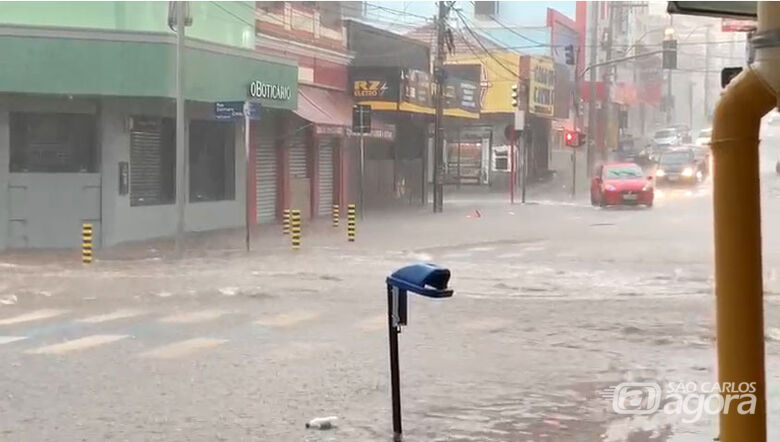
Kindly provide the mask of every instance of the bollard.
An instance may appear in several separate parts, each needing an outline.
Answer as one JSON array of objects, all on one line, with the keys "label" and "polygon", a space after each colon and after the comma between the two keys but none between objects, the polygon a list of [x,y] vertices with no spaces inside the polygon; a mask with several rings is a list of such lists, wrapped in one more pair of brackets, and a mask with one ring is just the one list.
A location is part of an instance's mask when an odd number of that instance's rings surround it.
[{"label": "bollard", "polygon": [[82,224],[82,263],[87,264],[92,263],[93,256],[92,254],[93,232],[93,228],[91,223],[86,223],[86,222]]},{"label": "bollard", "polygon": [[300,248],[301,240],[301,217],[300,210],[291,210],[291,245],[293,250],[297,250]]},{"label": "bollard", "polygon": [[388,320],[392,408],[393,440],[397,442],[402,440],[402,427],[398,338],[402,326],[407,325],[408,316],[407,312],[408,300],[408,292],[431,298],[447,298],[453,296],[453,290],[447,287],[450,277],[450,270],[429,263],[422,263],[400,268],[386,279],[387,288]]},{"label": "bollard", "polygon": [[332,208],[332,226],[334,227],[339,227],[340,209],[338,205],[337,205],[333,205]]},{"label": "bollard", "polygon": [[347,223],[348,221],[347,228],[347,236],[349,242],[354,242],[356,234],[356,208],[355,204],[348,205]]},{"label": "bollard", "polygon": [[290,218],[291,216],[290,209],[284,209],[283,212],[283,234],[286,235],[290,233]]}]

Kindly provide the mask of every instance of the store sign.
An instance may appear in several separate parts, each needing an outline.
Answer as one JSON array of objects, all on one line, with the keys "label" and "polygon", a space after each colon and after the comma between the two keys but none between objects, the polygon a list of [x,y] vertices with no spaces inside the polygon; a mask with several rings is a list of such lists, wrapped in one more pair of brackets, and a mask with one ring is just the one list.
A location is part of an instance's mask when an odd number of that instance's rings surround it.
[{"label": "store sign", "polygon": [[[392,141],[395,139],[395,125],[389,125],[376,126],[372,127],[370,132],[366,133],[364,136],[367,138],[372,138],[385,140]],[[347,127],[346,132],[347,136],[358,136],[358,133],[353,132],[351,128]]]},{"label": "store sign", "polygon": [[342,126],[328,125],[324,125],[316,124],[315,127],[315,133],[318,135],[327,135],[340,136],[344,136],[345,132],[345,128]]},{"label": "store sign", "polygon": [[731,19],[723,18],[721,25],[721,32],[751,32],[756,30],[757,24],[755,20],[747,20]]},{"label": "store sign", "polygon": [[[361,103],[369,104],[375,109],[392,110],[396,110],[398,98],[398,93],[400,85],[400,70],[396,68],[353,68],[350,81],[353,96],[355,100]],[[373,103],[384,103],[379,105]]]},{"label": "store sign", "polygon": [[544,57],[530,57],[529,62],[529,112],[534,115],[546,117],[553,117],[554,113],[554,101],[555,71],[554,64],[551,59]]},{"label": "store sign", "polygon": [[481,107],[481,83],[482,67],[478,64],[462,64],[460,65],[449,65],[445,66],[446,77],[445,82],[445,113],[448,115],[475,118],[479,118]]},{"label": "store sign", "polygon": [[387,82],[382,80],[358,80],[353,83],[354,96],[360,98],[385,98],[389,89]]},{"label": "store sign", "polygon": [[252,81],[249,86],[249,96],[253,98],[265,99],[277,101],[288,101],[292,99],[292,87],[279,84],[267,83],[257,80],[259,81]]},{"label": "store sign", "polygon": [[[410,69],[384,68],[354,68],[351,74],[352,95],[358,103],[370,105],[373,111],[401,111],[434,115],[433,90],[433,80],[428,72]],[[463,66],[461,71],[448,73],[445,81],[444,94],[445,99],[444,108],[444,115],[478,119],[480,106],[480,66]],[[449,65],[445,70],[449,70]]]}]

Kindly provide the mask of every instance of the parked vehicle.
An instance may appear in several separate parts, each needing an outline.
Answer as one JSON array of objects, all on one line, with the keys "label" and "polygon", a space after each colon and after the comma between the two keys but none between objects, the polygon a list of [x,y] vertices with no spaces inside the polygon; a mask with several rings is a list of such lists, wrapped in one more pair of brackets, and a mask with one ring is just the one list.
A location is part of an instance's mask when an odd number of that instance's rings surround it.
[{"label": "parked vehicle", "polygon": [[654,197],[653,176],[646,176],[643,170],[636,163],[608,163],[598,167],[591,181],[590,197],[592,205],[599,205],[603,207],[614,205],[644,205],[652,208]]}]

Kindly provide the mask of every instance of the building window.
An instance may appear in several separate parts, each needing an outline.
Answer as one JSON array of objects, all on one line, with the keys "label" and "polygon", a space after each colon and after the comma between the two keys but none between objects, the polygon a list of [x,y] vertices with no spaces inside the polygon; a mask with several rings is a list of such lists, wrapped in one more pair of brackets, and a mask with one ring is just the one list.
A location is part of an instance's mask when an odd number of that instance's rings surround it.
[{"label": "building window", "polygon": [[267,13],[281,13],[284,11],[285,1],[259,1],[255,3],[260,9]]},{"label": "building window", "polygon": [[498,15],[498,1],[475,1],[474,4],[474,12],[476,16],[491,17]]},{"label": "building window", "polygon": [[130,138],[130,206],[139,206],[171,204],[175,201],[175,164],[176,160],[175,137],[175,120],[168,118],[144,117],[132,117],[131,121]]},{"label": "building window", "polygon": [[337,29],[341,27],[341,6],[340,2],[334,2],[322,2],[319,4],[320,16],[320,25],[332,29]]},{"label": "building window", "polygon": [[97,148],[95,139],[96,129],[96,120],[93,115],[83,114],[51,113],[10,113],[10,172],[23,173],[97,173]]},{"label": "building window", "polygon": [[192,120],[190,127],[189,148],[190,184],[190,202],[209,201],[233,200],[235,196],[235,125],[230,122]]}]

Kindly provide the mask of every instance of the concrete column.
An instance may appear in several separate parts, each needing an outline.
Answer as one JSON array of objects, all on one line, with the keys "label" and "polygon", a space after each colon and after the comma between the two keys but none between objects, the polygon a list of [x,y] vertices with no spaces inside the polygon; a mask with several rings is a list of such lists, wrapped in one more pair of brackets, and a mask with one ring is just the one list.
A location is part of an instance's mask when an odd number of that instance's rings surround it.
[{"label": "concrete column", "polygon": [[8,245],[8,240],[9,230],[8,221],[10,212],[9,201],[9,191],[8,187],[9,179],[10,142],[9,119],[9,114],[6,106],[0,104],[0,250],[6,249]]}]

